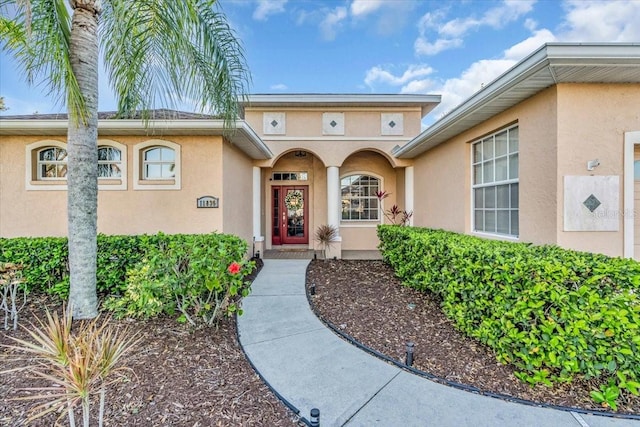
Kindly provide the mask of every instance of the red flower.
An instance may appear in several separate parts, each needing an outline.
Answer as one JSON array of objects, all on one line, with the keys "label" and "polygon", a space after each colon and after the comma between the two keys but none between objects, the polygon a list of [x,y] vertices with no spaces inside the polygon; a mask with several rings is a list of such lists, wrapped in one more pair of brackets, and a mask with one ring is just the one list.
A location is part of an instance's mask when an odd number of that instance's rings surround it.
[{"label": "red flower", "polygon": [[239,273],[241,269],[241,265],[236,262],[234,262],[229,265],[228,270],[229,273],[234,275]]}]

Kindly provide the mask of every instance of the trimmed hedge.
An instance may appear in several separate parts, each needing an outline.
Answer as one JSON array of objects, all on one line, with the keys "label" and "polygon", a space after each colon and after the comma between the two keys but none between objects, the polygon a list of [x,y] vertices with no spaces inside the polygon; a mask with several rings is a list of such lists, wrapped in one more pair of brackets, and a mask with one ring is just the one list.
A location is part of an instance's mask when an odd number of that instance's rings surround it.
[{"label": "trimmed hedge", "polygon": [[[247,248],[246,242],[234,236],[213,233],[204,235],[168,235],[160,233],[155,235],[117,236],[97,235],[97,292],[102,295],[122,295],[126,288],[127,273],[152,252],[162,247],[183,245],[196,239],[211,247],[225,247],[219,252],[222,257],[224,251],[230,252],[223,258],[234,257],[234,261],[243,258]],[[23,275],[28,291],[38,291],[57,295],[64,298],[68,297],[69,279],[67,238],[45,237],[43,238],[0,238],[0,262],[11,262],[24,265]]]},{"label": "trimmed hedge", "polygon": [[592,393],[594,399],[614,409],[619,390],[637,394],[640,382],[640,263],[631,260],[568,250],[553,246],[533,246],[529,244],[489,240],[447,231],[379,225],[380,249],[384,259],[406,286],[434,293],[442,299],[442,309],[461,331],[492,348],[501,362],[514,364],[519,371],[518,377],[532,384],[540,383],[567,382],[575,378],[596,378],[601,387]]}]

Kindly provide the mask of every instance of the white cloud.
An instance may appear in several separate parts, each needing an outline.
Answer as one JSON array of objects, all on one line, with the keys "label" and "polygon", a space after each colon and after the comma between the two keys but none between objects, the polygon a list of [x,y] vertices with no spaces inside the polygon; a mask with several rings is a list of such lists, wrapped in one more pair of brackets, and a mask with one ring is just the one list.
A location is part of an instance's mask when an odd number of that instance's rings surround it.
[{"label": "white cloud", "polygon": [[374,67],[367,71],[365,79],[365,84],[370,87],[373,87],[376,83],[380,83],[393,86],[401,86],[433,73],[433,69],[426,65],[410,65],[402,75],[396,76],[390,71],[385,69],[381,66]]},{"label": "white cloud", "polygon": [[364,16],[369,14],[381,8],[384,4],[383,0],[354,0],[351,4],[350,10],[351,14],[355,17]]},{"label": "white cloud", "polygon": [[288,0],[257,0],[257,6],[253,14],[254,19],[263,21],[267,19],[271,15],[281,13],[285,11],[284,7]]},{"label": "white cloud", "polygon": [[518,43],[504,51],[504,58],[512,60],[519,61],[539,48],[545,43],[557,41],[557,40],[553,33],[546,29],[540,29],[542,30],[535,31],[532,36]]},{"label": "white cloud", "polygon": [[589,42],[637,42],[640,38],[640,1],[578,1],[572,0],[565,3],[567,14],[560,28],[558,37],[564,41]]},{"label": "white cloud", "polygon": [[[504,0],[501,5],[488,10],[479,18],[471,16],[454,19],[444,22],[448,9],[442,9],[425,14],[421,19],[418,26],[419,30],[419,35],[414,44],[414,49],[417,55],[434,55],[442,51],[462,46],[464,37],[471,31],[486,26],[495,29],[499,29],[523,16],[531,11],[536,0]],[[436,33],[430,37],[426,33]],[[430,43],[430,38],[436,40]]]},{"label": "white cloud", "polygon": [[320,29],[324,39],[329,41],[335,39],[338,29],[341,25],[343,21],[347,18],[347,9],[344,7],[336,7],[336,8],[328,12],[320,24]]},{"label": "white cloud", "polygon": [[280,91],[284,91],[288,89],[287,85],[280,83],[279,84],[275,84],[270,86],[270,89],[273,90]]},{"label": "white cloud", "polygon": [[439,39],[432,43],[423,37],[419,37],[414,44],[414,49],[417,55],[434,55],[446,50],[458,47],[463,44],[463,40],[459,38],[451,39]]}]

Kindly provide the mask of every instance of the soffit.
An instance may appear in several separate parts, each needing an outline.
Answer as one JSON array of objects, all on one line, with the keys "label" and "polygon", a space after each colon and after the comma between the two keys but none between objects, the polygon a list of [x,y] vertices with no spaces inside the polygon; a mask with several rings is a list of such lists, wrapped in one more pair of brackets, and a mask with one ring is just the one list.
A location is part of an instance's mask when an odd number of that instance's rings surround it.
[{"label": "soffit", "polygon": [[[231,130],[224,127],[224,121],[219,119],[210,120],[206,119],[154,120],[150,120],[146,126],[139,120],[115,120],[98,120],[98,136],[147,136],[151,137],[174,136],[223,136],[246,154],[253,159],[268,159],[273,157],[272,152],[249,125],[243,121],[237,121],[232,124]],[[66,135],[68,122],[64,120],[43,120],[32,118],[26,119],[0,118],[0,135],[19,135],[38,136]]]},{"label": "soffit", "polygon": [[549,44],[545,45],[468,99],[409,142],[393,152],[399,158],[412,158],[487,120],[545,89],[559,83],[640,83],[640,44],[631,44],[599,44],[585,45],[563,44]]}]

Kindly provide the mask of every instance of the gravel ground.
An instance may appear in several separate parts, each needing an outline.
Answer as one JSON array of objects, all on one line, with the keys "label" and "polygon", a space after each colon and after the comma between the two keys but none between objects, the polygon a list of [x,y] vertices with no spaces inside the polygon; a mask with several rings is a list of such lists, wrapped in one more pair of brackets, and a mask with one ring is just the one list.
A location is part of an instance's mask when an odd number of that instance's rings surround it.
[{"label": "gravel ground", "polygon": [[[406,342],[415,342],[414,367],[447,380],[471,386],[486,392],[496,393],[547,404],[568,406],[591,410],[608,410],[594,403],[588,393],[597,386],[586,381],[575,381],[571,384],[557,385],[552,388],[541,385],[532,388],[514,376],[514,366],[500,364],[490,349],[457,331],[440,309],[438,299],[403,286],[383,261],[317,260],[311,262],[307,271],[307,286],[316,285],[316,295],[311,297],[313,307],[320,317],[364,345],[399,361],[405,361]],[[640,398],[628,394],[619,401],[618,412],[640,415]]]}]

